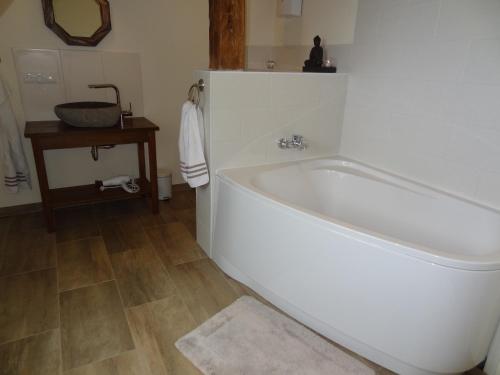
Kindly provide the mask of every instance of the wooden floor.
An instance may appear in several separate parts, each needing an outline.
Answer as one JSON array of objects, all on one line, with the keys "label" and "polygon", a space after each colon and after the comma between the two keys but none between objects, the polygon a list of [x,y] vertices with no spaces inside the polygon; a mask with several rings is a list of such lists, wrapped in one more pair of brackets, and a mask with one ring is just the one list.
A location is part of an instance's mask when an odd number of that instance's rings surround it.
[{"label": "wooden floor", "polygon": [[[252,291],[226,276],[207,258],[195,241],[195,197],[193,191],[178,191],[170,202],[161,202],[161,215],[153,216],[143,201],[136,200],[61,210],[56,213],[58,231],[54,234],[46,234],[41,214],[0,218],[0,373],[4,375],[19,374],[115,375],[200,374],[173,346],[176,340],[243,295],[250,294],[258,298]],[[361,359],[380,374],[392,373]]]}]

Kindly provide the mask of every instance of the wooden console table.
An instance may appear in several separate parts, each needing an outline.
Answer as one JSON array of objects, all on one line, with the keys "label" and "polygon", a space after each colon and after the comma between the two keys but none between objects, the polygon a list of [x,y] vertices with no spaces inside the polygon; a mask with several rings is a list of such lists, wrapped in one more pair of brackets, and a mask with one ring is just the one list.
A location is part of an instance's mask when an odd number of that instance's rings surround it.
[{"label": "wooden console table", "polygon": [[[55,229],[54,209],[70,206],[94,203],[104,201],[125,199],[149,195],[151,199],[151,207],[154,214],[159,213],[158,200],[157,171],[155,133],[160,128],[143,117],[124,119],[124,130],[117,126],[109,128],[74,128],[61,121],[39,121],[26,123],[25,136],[31,139],[34,156],[42,199],[42,203],[48,231],[52,233]],[[138,148],[139,176],[138,183],[142,190],[135,194],[128,193],[120,189],[115,189],[100,191],[95,184],[53,189],[49,188],[44,159],[44,150],[60,149],[123,144],[130,144],[135,142]],[[144,143],[148,143],[149,157],[149,181],[146,177],[145,150]]]}]

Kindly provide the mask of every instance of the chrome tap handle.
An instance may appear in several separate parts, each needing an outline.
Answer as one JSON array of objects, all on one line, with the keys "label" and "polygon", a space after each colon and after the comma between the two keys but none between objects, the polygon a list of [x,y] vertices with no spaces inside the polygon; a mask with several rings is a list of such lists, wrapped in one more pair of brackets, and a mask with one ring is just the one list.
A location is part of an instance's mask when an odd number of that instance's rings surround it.
[{"label": "chrome tap handle", "polygon": [[280,138],[277,142],[278,146],[280,149],[284,149],[288,148],[288,140],[285,138]]},{"label": "chrome tap handle", "polygon": [[301,146],[303,143],[303,136],[299,135],[292,135],[291,140],[292,144],[294,145]]}]

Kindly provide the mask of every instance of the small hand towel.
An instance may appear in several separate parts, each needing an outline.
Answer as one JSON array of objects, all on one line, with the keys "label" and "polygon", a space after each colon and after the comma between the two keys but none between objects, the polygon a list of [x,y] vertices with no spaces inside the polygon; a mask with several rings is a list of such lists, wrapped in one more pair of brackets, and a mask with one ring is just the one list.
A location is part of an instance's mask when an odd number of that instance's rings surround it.
[{"label": "small hand towel", "polygon": [[29,170],[25,154],[23,149],[21,136],[13,113],[8,94],[1,79],[0,80],[0,138],[3,160],[4,184],[9,192],[17,193],[21,188],[27,188],[31,189],[31,184]]},{"label": "small hand towel", "polygon": [[181,174],[185,181],[192,187],[198,187],[209,183],[209,175],[204,153],[204,133],[203,116],[199,107],[190,101],[188,101],[183,104],[182,110],[179,141],[180,163]]}]

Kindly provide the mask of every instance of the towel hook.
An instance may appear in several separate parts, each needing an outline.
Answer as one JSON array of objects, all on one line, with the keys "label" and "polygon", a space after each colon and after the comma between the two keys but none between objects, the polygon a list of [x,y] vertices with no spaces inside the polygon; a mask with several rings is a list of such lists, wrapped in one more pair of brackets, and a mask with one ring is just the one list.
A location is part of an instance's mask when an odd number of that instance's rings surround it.
[{"label": "towel hook", "polygon": [[188,99],[192,102],[197,105],[199,105],[201,94],[201,92],[203,92],[205,87],[205,83],[203,79],[200,79],[199,81],[191,86],[188,92]]}]

